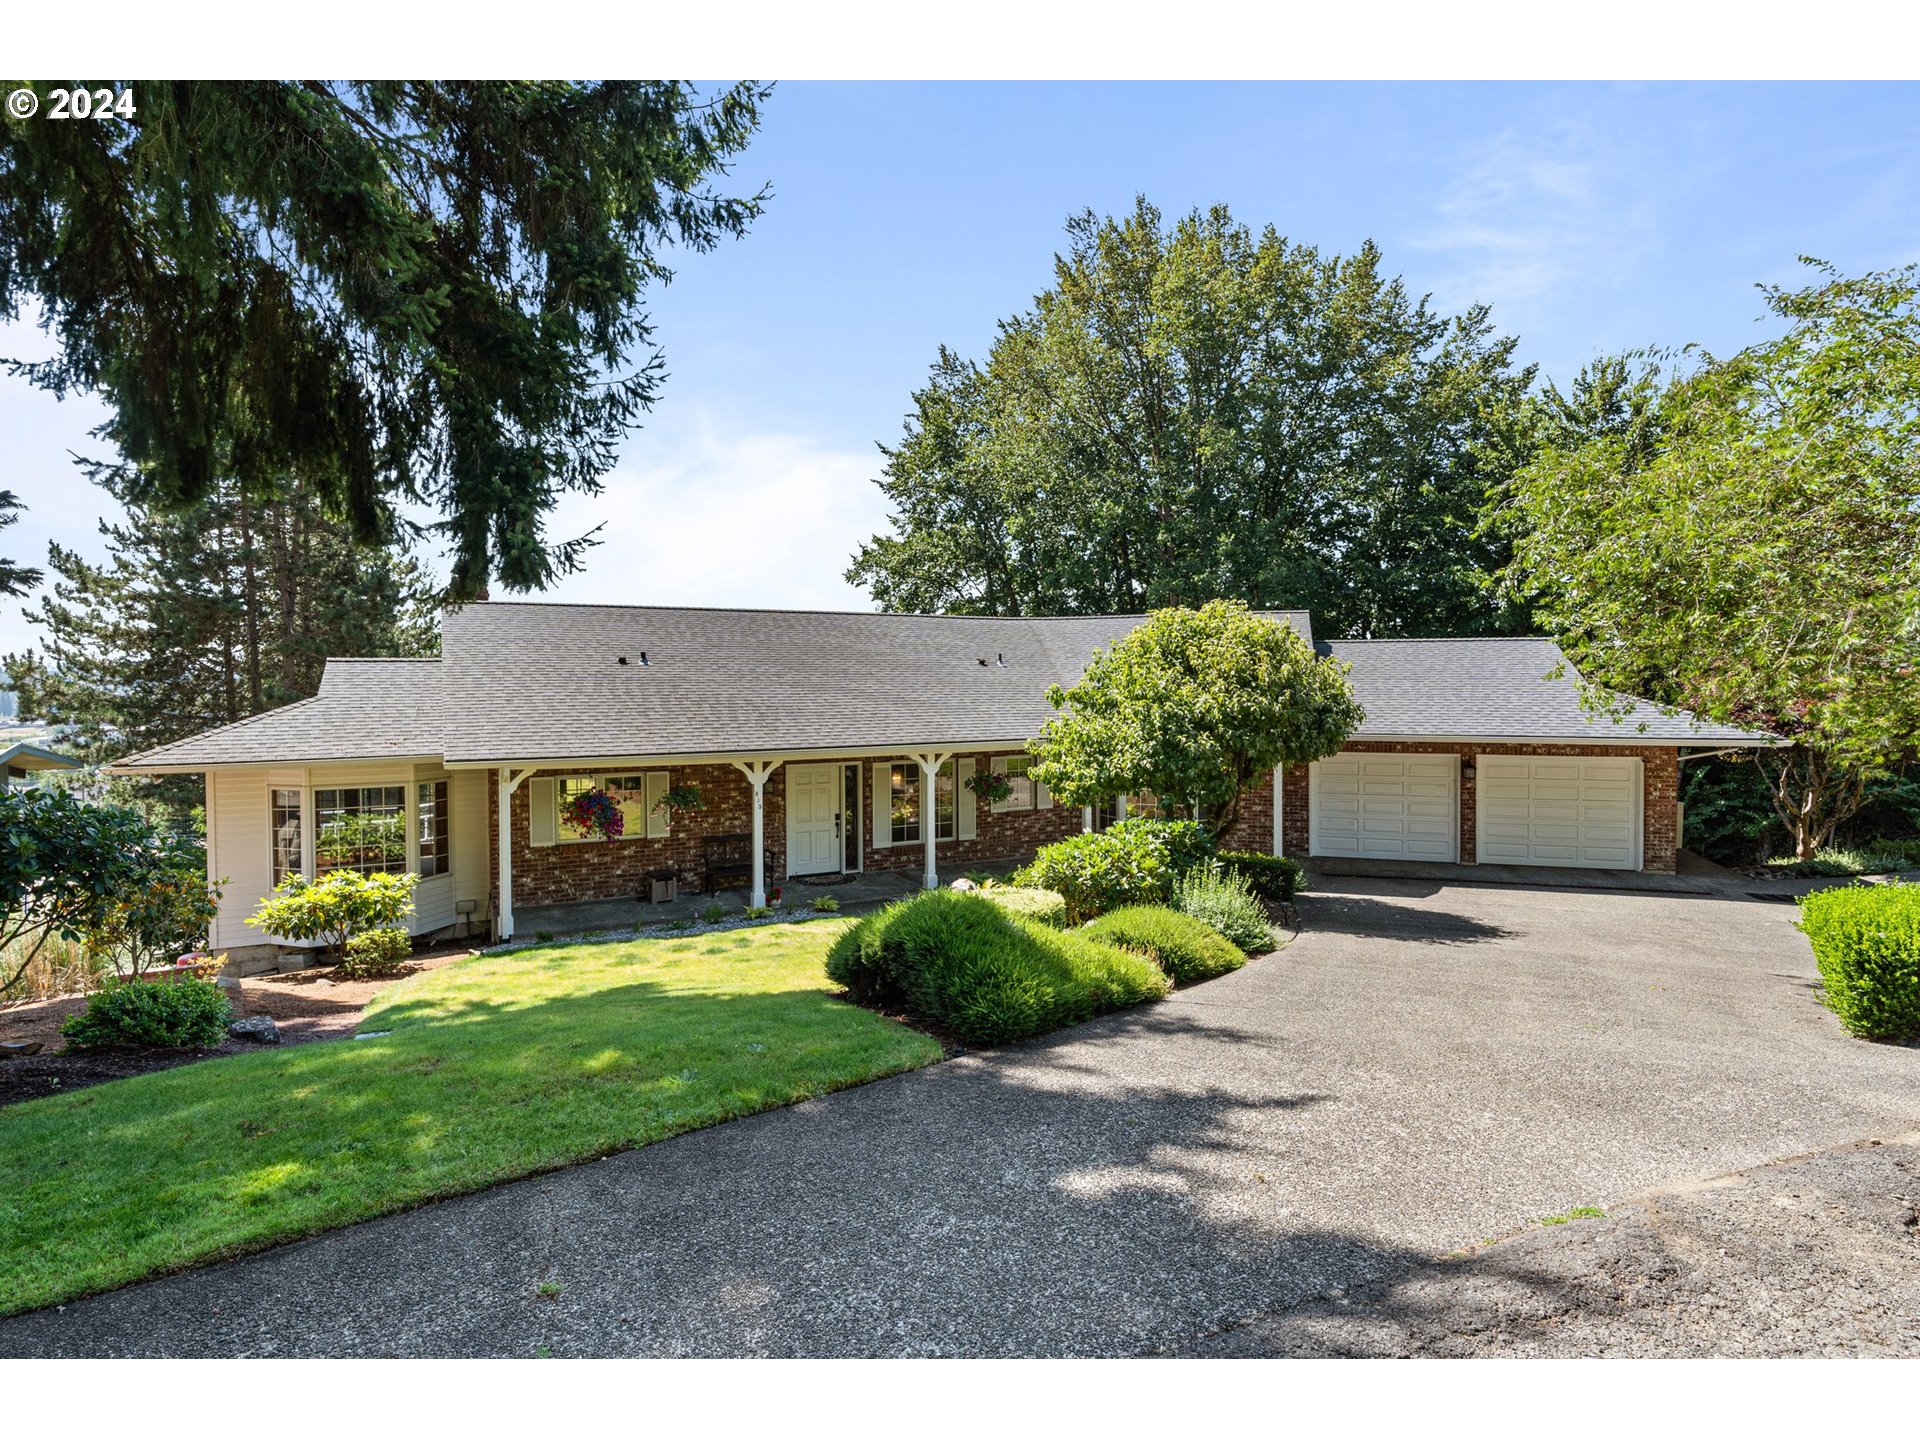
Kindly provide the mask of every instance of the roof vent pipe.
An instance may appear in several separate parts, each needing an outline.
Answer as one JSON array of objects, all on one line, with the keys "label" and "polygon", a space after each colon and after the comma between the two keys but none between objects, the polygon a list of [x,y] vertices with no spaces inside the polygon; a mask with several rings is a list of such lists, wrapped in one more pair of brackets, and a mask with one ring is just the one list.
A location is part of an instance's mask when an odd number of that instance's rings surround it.
[{"label": "roof vent pipe", "polygon": [[997,665],[1003,668],[1006,666],[1003,653],[1001,654],[997,654],[996,659]]}]

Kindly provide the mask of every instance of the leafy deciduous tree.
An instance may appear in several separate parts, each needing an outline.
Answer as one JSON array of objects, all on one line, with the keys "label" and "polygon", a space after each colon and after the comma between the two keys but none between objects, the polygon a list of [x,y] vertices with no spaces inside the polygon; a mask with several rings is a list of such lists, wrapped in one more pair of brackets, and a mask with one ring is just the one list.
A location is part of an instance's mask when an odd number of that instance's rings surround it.
[{"label": "leafy deciduous tree", "polygon": [[1448,319],[1386,275],[1371,244],[1348,258],[1289,243],[1270,228],[1256,236],[1219,206],[1167,226],[1144,199],[1123,219],[1074,218],[1052,285],[1027,312],[1005,320],[984,364],[942,350],[879,484],[891,504],[893,531],[861,546],[847,574],[890,609],[1009,614],[1111,613],[1237,597],[1256,608],[1309,607],[1328,633],[1370,635],[1505,633],[1524,625],[1524,613],[1502,605],[1486,581],[1505,560],[1504,539],[1477,526],[1488,491],[1520,457],[1522,401],[1532,373],[1513,366],[1513,340],[1494,337],[1485,306]]},{"label": "leafy deciduous tree", "polygon": [[1554,631],[1586,680],[1597,689],[1642,694],[1722,721],[1772,729],[1796,743],[1759,757],[1771,780],[1772,802],[1802,858],[1810,857],[1861,804],[1869,782],[1914,756],[1920,736],[1920,271],[1915,266],[1848,279],[1821,264],[1821,279],[1801,289],[1764,287],[1767,305],[1786,333],[1722,360],[1705,354],[1661,396],[1653,443],[1615,432],[1547,448],[1516,476],[1500,516],[1516,545],[1504,582]]},{"label": "leafy deciduous tree", "polygon": [[1364,717],[1347,684],[1345,664],[1316,654],[1288,625],[1249,612],[1239,602],[1215,601],[1196,609],[1164,609],[1094,657],[1080,681],[1070,688],[1052,687],[1048,698],[1060,713],[1047,721],[1034,745],[1036,778],[1069,804],[1094,804],[1114,795],[1149,791],[1177,808],[1203,808],[1217,838],[1236,822],[1241,794],[1280,764],[1306,764],[1333,753]]}]

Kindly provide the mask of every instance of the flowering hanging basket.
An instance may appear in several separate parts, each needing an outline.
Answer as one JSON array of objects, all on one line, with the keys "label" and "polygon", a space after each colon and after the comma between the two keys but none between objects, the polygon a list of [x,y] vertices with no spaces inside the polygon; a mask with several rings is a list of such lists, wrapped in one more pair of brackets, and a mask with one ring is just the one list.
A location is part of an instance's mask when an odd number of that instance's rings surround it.
[{"label": "flowering hanging basket", "polygon": [[619,804],[606,790],[595,788],[571,797],[562,808],[561,817],[570,828],[586,837],[600,836],[608,840],[619,838],[624,831],[624,817]]},{"label": "flowering hanging basket", "polygon": [[965,786],[978,797],[991,803],[999,803],[1008,799],[1012,792],[1010,779],[1004,774],[987,771],[976,771],[965,780]]}]

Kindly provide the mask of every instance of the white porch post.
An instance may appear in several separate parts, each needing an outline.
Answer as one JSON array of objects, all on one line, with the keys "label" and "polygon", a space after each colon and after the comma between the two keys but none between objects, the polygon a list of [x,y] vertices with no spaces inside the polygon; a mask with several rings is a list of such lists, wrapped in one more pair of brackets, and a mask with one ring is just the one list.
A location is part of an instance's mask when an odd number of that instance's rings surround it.
[{"label": "white porch post", "polygon": [[939,888],[936,854],[936,832],[937,828],[935,790],[938,769],[951,757],[952,752],[920,752],[911,756],[919,765],[921,770],[920,817],[924,840],[924,863],[923,888],[929,890]]},{"label": "white porch post", "polygon": [[1271,853],[1277,857],[1284,855],[1283,842],[1283,798],[1284,792],[1283,781],[1284,765],[1275,767],[1273,774],[1272,833],[1272,844]]},{"label": "white porch post", "polygon": [[496,920],[496,939],[500,941],[511,939],[514,932],[512,897],[513,884],[511,846],[511,797],[520,784],[534,773],[534,767],[528,767],[515,773],[507,766],[498,769],[497,846],[500,896]]},{"label": "white porch post", "polygon": [[1094,806],[1083,806],[1083,833],[1092,833],[1094,829]]},{"label": "white porch post", "polygon": [[733,763],[749,781],[752,795],[752,885],[749,906],[762,908],[766,903],[765,851],[764,842],[764,788],[767,779],[780,762],[772,760]]}]

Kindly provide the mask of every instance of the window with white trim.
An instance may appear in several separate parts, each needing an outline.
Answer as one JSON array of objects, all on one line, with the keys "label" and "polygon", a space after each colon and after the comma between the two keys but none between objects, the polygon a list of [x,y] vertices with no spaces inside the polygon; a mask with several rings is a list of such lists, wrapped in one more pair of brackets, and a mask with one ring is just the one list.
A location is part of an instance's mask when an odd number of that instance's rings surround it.
[{"label": "window with white trim", "polygon": [[579,796],[596,787],[604,791],[617,803],[622,819],[621,841],[665,837],[669,832],[669,817],[657,807],[668,788],[670,772],[660,770],[594,776],[580,775],[557,777],[553,786],[554,836],[560,843],[605,842],[605,836],[584,834],[566,819],[567,806]]},{"label": "window with white trim", "polygon": [[596,838],[584,832],[572,824],[567,817],[568,806],[576,798],[594,788],[594,776],[558,776],[554,789],[556,809],[556,823],[555,834],[561,841],[583,841]]},{"label": "window with white trim", "polygon": [[316,819],[315,876],[345,868],[362,874],[401,873],[407,871],[406,786],[322,787],[313,791]]},{"label": "window with white trim", "polygon": [[303,791],[298,788],[274,788],[271,792],[271,871],[273,888],[278,889],[290,875],[304,875],[303,847]]},{"label": "window with white trim", "polygon": [[417,872],[423,879],[447,873],[450,866],[449,782],[445,780],[419,782],[417,787],[416,826],[418,858]]},{"label": "window with white trim", "polygon": [[[891,765],[890,842],[895,845],[922,841],[921,767],[912,761]],[[934,796],[934,836],[937,841],[954,839],[957,809],[956,767],[954,760],[948,759],[935,773]]]},{"label": "window with white trim", "polygon": [[1009,793],[1004,799],[993,801],[991,808],[994,814],[1038,809],[1038,796],[1043,793],[1029,774],[1033,759],[1028,756],[995,756],[991,763],[994,774],[1004,777],[1009,784]]}]

